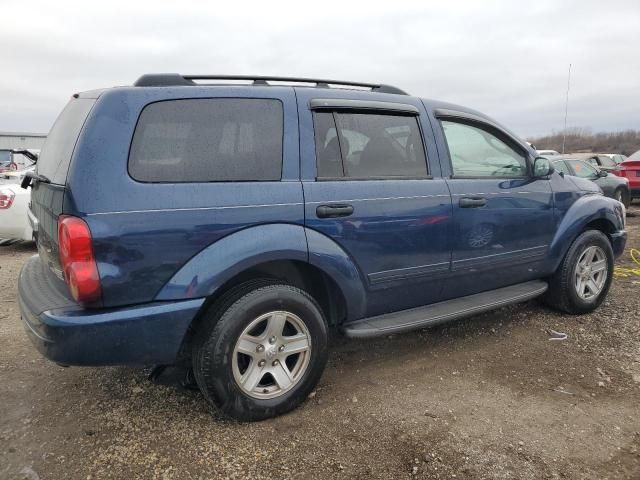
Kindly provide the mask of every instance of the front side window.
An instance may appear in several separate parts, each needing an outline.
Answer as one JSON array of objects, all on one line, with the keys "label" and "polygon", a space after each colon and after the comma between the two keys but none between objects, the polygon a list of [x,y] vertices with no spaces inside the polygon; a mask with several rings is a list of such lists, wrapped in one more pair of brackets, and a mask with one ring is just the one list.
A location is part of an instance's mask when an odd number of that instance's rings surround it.
[{"label": "front side window", "polygon": [[571,171],[569,169],[566,165],[564,161],[558,161],[553,163],[556,170],[563,173],[568,175],[572,175]]},{"label": "front side window", "polygon": [[225,181],[273,181],[281,179],[283,131],[283,109],[280,101],[272,99],[217,98],[213,99],[187,99],[158,102],[148,105],[141,114],[134,135],[129,158],[129,172],[134,179],[147,182],[202,182]]},{"label": "front side window", "polygon": [[401,177],[425,177],[427,173],[426,157],[417,118],[413,116],[361,113],[315,112],[315,129],[318,178],[333,178],[337,177],[354,178]]},{"label": "front side window", "polygon": [[525,154],[517,151],[495,135],[481,128],[468,124],[451,121],[441,121],[449,150],[454,176],[461,177],[523,177],[527,175],[527,164]]},{"label": "front side window", "polygon": [[583,178],[591,179],[597,177],[598,173],[596,169],[588,163],[578,160],[568,160],[568,162],[574,171],[576,176]]}]

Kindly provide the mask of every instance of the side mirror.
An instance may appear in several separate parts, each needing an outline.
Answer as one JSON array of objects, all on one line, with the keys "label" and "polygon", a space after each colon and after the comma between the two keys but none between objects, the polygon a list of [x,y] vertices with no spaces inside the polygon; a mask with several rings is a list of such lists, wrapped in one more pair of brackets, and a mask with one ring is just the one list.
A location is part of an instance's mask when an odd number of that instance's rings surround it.
[{"label": "side mirror", "polygon": [[599,170],[598,173],[598,177],[606,177],[608,176],[608,172],[601,170]]},{"label": "side mirror", "polygon": [[547,177],[552,174],[555,170],[553,165],[548,158],[542,157],[536,157],[534,161],[533,170],[533,174],[535,178]]}]

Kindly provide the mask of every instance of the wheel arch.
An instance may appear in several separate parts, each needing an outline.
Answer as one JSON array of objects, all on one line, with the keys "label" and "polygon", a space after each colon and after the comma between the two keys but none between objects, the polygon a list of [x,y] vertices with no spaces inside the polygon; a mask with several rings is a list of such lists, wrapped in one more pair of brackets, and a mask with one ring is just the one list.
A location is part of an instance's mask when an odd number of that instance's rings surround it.
[{"label": "wheel arch", "polygon": [[568,210],[560,222],[549,249],[552,264],[551,271],[555,271],[566,254],[574,240],[583,232],[590,229],[598,230],[605,234],[610,241],[612,234],[624,229],[623,222],[615,207],[618,203],[611,199],[597,195],[587,195],[577,200]]},{"label": "wheel arch", "polygon": [[299,260],[280,259],[257,264],[246,269],[233,276],[208,296],[189,326],[178,355],[179,359],[188,360],[195,336],[204,320],[206,312],[228,292],[242,284],[258,279],[291,285],[306,291],[317,301],[327,322],[330,327],[336,327],[342,323],[347,316],[348,308],[347,300],[341,288],[334,279],[318,267]]},{"label": "wheel arch", "polygon": [[366,289],[359,271],[349,256],[332,240],[321,234],[298,225],[284,224],[271,224],[248,228],[228,236],[209,246],[195,256],[176,273],[155,298],[160,301],[181,300],[192,298],[207,298],[192,322],[183,342],[182,353],[188,353],[192,335],[197,329],[205,312],[230,289],[245,282],[259,278],[277,280],[300,288],[311,294],[318,302],[331,327],[336,326],[347,319],[359,318],[364,314],[366,302]]}]

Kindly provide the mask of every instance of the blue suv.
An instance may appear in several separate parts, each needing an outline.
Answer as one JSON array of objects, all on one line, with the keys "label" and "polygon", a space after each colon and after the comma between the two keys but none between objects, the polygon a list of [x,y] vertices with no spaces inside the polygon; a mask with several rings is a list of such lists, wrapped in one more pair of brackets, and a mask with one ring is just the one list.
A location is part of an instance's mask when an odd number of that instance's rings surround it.
[{"label": "blue suv", "polygon": [[39,253],[26,263],[19,278],[20,307],[26,331],[40,352],[55,362],[68,365],[150,364],[188,366],[206,399],[228,415],[243,420],[259,420],[289,411],[305,399],[317,383],[327,360],[328,332],[336,328],[348,337],[364,338],[421,328],[540,296],[550,306],[574,314],[592,311],[604,300],[611,282],[614,258],[623,251],[626,239],[624,205],[605,196],[588,180],[563,175],[509,130],[479,112],[451,104],[413,97],[392,86],[314,79],[160,74],[142,76],[134,85],[74,94],[52,128],[34,172],[22,184],[32,188],[29,217],[36,235]]}]

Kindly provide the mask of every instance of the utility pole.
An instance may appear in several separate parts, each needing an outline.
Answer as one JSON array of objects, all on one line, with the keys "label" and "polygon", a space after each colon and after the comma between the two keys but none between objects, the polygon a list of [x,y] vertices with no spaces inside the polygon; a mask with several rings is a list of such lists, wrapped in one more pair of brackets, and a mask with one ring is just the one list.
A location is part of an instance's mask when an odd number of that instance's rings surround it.
[{"label": "utility pole", "polygon": [[569,65],[568,76],[566,96],[565,109],[564,125],[563,134],[562,152],[564,155],[565,151],[566,136],[567,128],[567,118],[568,110],[569,92],[570,88],[571,68],[572,67],[571,63]]}]

